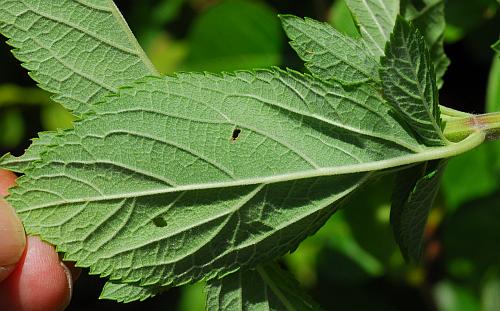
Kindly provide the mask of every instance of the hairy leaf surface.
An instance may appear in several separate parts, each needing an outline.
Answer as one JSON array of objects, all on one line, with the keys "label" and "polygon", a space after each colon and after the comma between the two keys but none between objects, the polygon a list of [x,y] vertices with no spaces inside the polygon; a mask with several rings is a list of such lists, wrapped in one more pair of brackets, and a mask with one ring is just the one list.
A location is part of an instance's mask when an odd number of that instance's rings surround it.
[{"label": "hairy leaf surface", "polygon": [[[401,165],[448,153],[447,149],[431,150],[421,145],[388,113],[390,109],[372,88],[365,86],[345,88],[337,84],[325,84],[310,77],[277,69],[273,71],[239,72],[233,75],[181,74],[175,77],[149,78],[121,91],[119,96],[111,97],[75,125],[75,129],[58,134],[55,145],[42,155],[43,161],[32,167],[8,199],[18,211],[29,233],[40,235],[66,253],[66,258],[77,261],[79,266],[90,266],[92,272],[142,286],[180,284],[251,266],[279,256],[293,248],[304,238],[319,228],[335,209],[335,204],[359,186],[376,169]],[[234,129],[241,130],[235,138]]]},{"label": "hairy leaf surface", "polygon": [[289,310],[305,311],[312,310],[320,310],[319,306],[301,290],[299,284],[292,275],[282,269],[276,264],[269,264],[257,267],[255,270],[241,270],[226,276],[220,279],[215,279],[207,283],[207,301],[206,310],[256,311]]},{"label": "hairy leaf surface", "polygon": [[402,12],[407,20],[411,20],[414,24],[422,33],[429,48],[432,62],[434,66],[436,75],[437,87],[441,88],[443,81],[443,77],[450,62],[444,52],[443,41],[446,22],[445,24],[444,0],[423,0],[424,6],[418,10],[408,1],[405,6],[401,8]]},{"label": "hairy leaf surface", "polygon": [[424,39],[417,30],[402,18],[398,18],[390,40],[386,46],[386,54],[381,60],[380,77],[382,81],[384,96],[407,122],[419,136],[426,145],[431,146],[442,145],[446,143],[441,127],[440,111],[438,105],[438,94],[434,71]]},{"label": "hairy leaf surface", "polygon": [[14,53],[31,73],[31,77],[43,88],[55,94],[55,100],[77,114],[87,111],[90,105],[102,99],[104,95],[110,92],[116,92],[118,87],[154,72],[129,30],[112,1],[83,1],[69,0],[53,1],[31,0],[19,1],[3,0],[0,9],[0,32],[10,39],[9,43],[15,48]]},{"label": "hairy leaf surface", "polygon": [[[118,10],[111,0],[100,1],[64,0],[57,1],[27,0],[23,1],[3,0],[0,6],[0,33],[9,38],[8,43],[14,47],[13,53],[30,72],[30,76],[44,89],[54,93],[53,99],[77,115],[87,112],[93,104],[103,100],[105,95],[116,92],[118,87],[132,82],[147,75],[154,75],[156,72],[133,36]],[[36,140],[25,156],[17,158],[8,155],[0,159],[0,167],[22,173],[32,160],[39,158],[39,153],[51,139],[51,134],[46,134]]]},{"label": "hairy leaf surface", "polygon": [[335,80],[345,84],[354,84],[378,80],[378,63],[374,58],[366,49],[360,39],[353,39],[335,30],[331,25],[308,18],[304,19],[289,15],[280,16],[285,31],[291,40],[290,44],[295,50],[301,59],[304,60],[307,68],[314,76],[324,80]]},{"label": "hairy leaf surface", "polygon": [[363,85],[346,88],[338,84],[320,82],[311,77],[276,69],[222,75],[200,74],[180,74],[174,77],[144,79],[95,107],[95,111],[75,124],[75,128],[58,134],[54,143],[18,182],[8,198],[22,219],[28,233],[38,235],[57,246],[58,250],[66,253],[65,258],[119,283],[133,283],[131,287],[174,286],[235,271],[240,268],[249,268],[278,257],[295,248],[303,239],[317,230],[335,210],[338,204],[378,170],[455,155],[476,146],[485,139],[480,131],[457,145],[429,148],[419,144],[389,112],[390,108],[371,87]]},{"label": "hairy leaf surface", "polygon": [[427,221],[428,215],[439,189],[440,180],[446,164],[447,160],[436,160],[421,164],[398,174],[392,202],[391,213],[391,222],[396,240],[404,257],[408,260],[418,262],[422,256],[424,240],[424,231]]},{"label": "hairy leaf surface", "polygon": [[369,51],[374,55],[377,60],[384,55],[384,50],[385,44],[389,39],[390,34],[393,28],[399,9],[399,0],[345,0],[354,17],[360,29],[361,34]]}]

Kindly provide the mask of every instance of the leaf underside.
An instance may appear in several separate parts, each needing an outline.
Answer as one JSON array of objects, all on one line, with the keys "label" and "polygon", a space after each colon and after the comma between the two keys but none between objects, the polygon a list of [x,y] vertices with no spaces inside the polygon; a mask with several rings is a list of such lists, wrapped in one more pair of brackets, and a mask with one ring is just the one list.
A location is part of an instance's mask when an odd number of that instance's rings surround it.
[{"label": "leaf underside", "polygon": [[385,44],[389,39],[389,35],[393,29],[396,18],[400,8],[399,5],[399,0],[345,0],[356,21],[360,29],[361,34],[367,48],[377,60],[384,55],[384,50]]},{"label": "leaf underside", "polygon": [[232,274],[228,275],[221,279],[214,279],[207,284],[207,299],[206,310],[239,310],[243,311],[256,310],[268,311],[275,310],[296,310],[300,311],[313,310],[320,310],[319,306],[303,293],[299,285],[292,275],[285,271],[277,264],[269,264],[260,266],[253,270],[241,270]]},{"label": "leaf underside", "polygon": [[98,299],[104,299],[113,300],[124,303],[127,303],[135,301],[143,301],[147,299],[155,296],[164,291],[170,287],[163,287],[154,285],[152,286],[141,286],[137,284],[125,283],[121,283],[113,281],[107,281]]},{"label": "leaf underside", "polygon": [[396,186],[393,193],[391,212],[391,224],[398,244],[405,259],[414,262],[419,262],[422,256],[424,245],[424,231],[427,221],[428,215],[439,189],[440,180],[446,164],[447,160],[436,160],[417,165],[410,169],[400,172],[396,179]]},{"label": "leaf underside", "polygon": [[[11,39],[7,42],[14,47],[13,53],[30,72],[30,76],[37,82],[40,87],[54,94],[52,98],[76,115],[81,115],[87,111],[96,103],[104,100],[107,94],[116,92],[120,86],[128,84],[144,76],[157,74],[131,34],[127,26],[112,1],[82,1],[66,0],[54,1],[32,0],[3,0],[0,6],[0,33]],[[51,140],[52,133],[47,133],[35,140],[32,146],[25,155],[17,158],[7,154],[0,159],[0,167],[22,173],[32,161],[39,158],[39,154]]]},{"label": "leaf underside", "polygon": [[408,123],[426,146],[437,146],[446,144],[446,140],[442,134],[440,112],[438,105],[438,94],[433,66],[424,39],[415,28],[399,16],[395,26],[394,31],[391,35],[391,40],[387,43],[385,56],[381,58],[380,76],[383,88],[384,96],[395,109]]},{"label": "leaf underside", "polygon": [[[11,39],[7,42],[15,48],[13,53],[30,72],[30,76],[38,83],[39,87],[54,93],[53,99],[61,104],[76,115],[80,115],[88,111],[96,103],[104,100],[107,94],[116,92],[120,86],[131,83],[139,78],[157,73],[131,33],[121,14],[111,0],[83,1],[68,0],[54,1],[29,0],[14,1],[2,1],[0,8],[0,33]],[[7,154],[0,158],[0,168],[22,173],[35,161],[40,160],[40,155],[50,146],[54,144],[53,140],[56,132],[39,133],[39,138],[35,139],[24,155],[17,157]],[[137,287],[138,292],[143,291]],[[133,295],[127,295],[128,299]]]},{"label": "leaf underside", "polygon": [[335,30],[331,25],[308,18],[304,19],[289,15],[280,15],[284,29],[291,41],[290,43],[299,56],[304,61],[307,68],[313,75],[323,80],[335,80],[344,84],[355,84],[378,80],[378,64],[374,57],[365,49],[361,40],[348,37]]},{"label": "leaf underside", "polygon": [[[141,79],[130,87],[120,88],[142,77],[156,73],[128,29],[112,1],[8,1],[0,6],[0,32],[8,37],[16,55],[41,87],[55,94],[54,99],[82,118],[72,131],[41,133],[23,157],[0,157],[0,167],[26,173],[8,199],[20,214],[28,233],[40,235],[66,253],[65,258],[111,279],[105,286],[101,298],[123,301],[144,300],[171,286],[212,278],[244,268],[211,283],[212,290],[232,284],[242,276],[252,278],[245,269],[278,257],[296,247],[300,241],[317,230],[344,199],[372,175],[355,167],[359,165],[409,155],[427,150],[418,140],[429,146],[443,145],[440,127],[434,127],[441,143],[428,139],[431,135],[413,124],[419,118],[405,116],[419,139],[395,116],[374,85],[352,85],[379,81],[377,60],[382,54],[400,7],[397,1],[348,1],[360,27],[365,43],[343,36],[325,23],[283,15],[282,22],[294,48],[316,78],[334,81],[325,83],[308,76],[276,69],[222,75],[200,74],[180,74],[174,77]],[[265,279],[263,274],[284,282],[277,285],[279,291],[288,292],[284,272],[273,266],[260,267],[256,281]],[[431,89],[420,97],[438,122],[437,101]],[[424,31],[427,40],[442,48],[442,38]],[[218,291],[224,304],[235,293]],[[407,207],[420,198],[417,192],[408,196]],[[424,181],[416,183],[415,190],[427,187]],[[335,168],[353,167],[337,174]],[[424,26],[429,17],[419,19]],[[276,301],[271,294],[266,302]],[[320,173],[326,168],[331,176]],[[387,98],[394,105],[394,97]]]},{"label": "leaf underside", "polygon": [[416,27],[420,30],[429,48],[431,59],[435,69],[438,90],[443,84],[443,77],[450,62],[445,54],[443,45],[444,39],[444,33],[446,24],[445,19],[444,7],[445,5],[444,0],[423,0],[424,5],[419,11],[411,4],[411,0],[406,2],[406,6],[401,9],[403,14],[407,20],[411,20]]},{"label": "leaf underside", "polygon": [[[75,129],[58,134],[56,143],[42,155],[42,161],[32,166],[8,198],[23,220],[28,233],[40,235],[66,253],[65,258],[113,280],[144,286],[178,285],[230,272],[275,258],[296,247],[301,240],[318,229],[335,210],[335,204],[361,185],[370,173],[356,171],[357,165],[412,154],[423,148],[388,112],[390,108],[381,100],[376,91],[367,86],[345,89],[337,84],[325,84],[307,76],[275,69],[218,76],[207,74],[180,74],[175,77],[145,79],[95,107],[95,111],[75,124]],[[321,176],[320,169],[350,166],[354,168],[339,175]],[[231,137],[235,127],[241,131],[236,141]]]}]

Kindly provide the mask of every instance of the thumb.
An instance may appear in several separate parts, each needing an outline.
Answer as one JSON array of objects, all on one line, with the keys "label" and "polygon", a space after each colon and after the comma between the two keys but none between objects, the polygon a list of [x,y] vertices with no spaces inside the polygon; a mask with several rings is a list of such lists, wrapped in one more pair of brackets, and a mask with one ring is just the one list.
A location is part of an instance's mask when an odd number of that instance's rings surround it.
[{"label": "thumb", "polygon": [[26,242],[24,230],[20,221],[12,207],[4,200],[1,197],[6,191],[13,181],[12,174],[4,171],[0,171],[0,282],[4,280],[12,271],[23,254]]}]

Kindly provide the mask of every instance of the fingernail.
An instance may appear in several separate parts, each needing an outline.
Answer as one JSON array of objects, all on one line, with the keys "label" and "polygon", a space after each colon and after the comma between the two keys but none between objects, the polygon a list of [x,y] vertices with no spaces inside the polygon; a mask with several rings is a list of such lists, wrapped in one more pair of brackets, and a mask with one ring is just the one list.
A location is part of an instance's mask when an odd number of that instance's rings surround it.
[{"label": "fingernail", "polygon": [[24,230],[22,225],[13,208],[2,199],[0,199],[0,280],[5,279],[15,266],[21,257],[23,253],[26,243]]},{"label": "fingernail", "polygon": [[62,262],[60,262],[60,266],[61,265],[63,269],[65,274],[66,274],[66,278],[68,283],[69,290],[69,294],[67,297],[67,301],[66,301],[63,309],[64,309],[68,306],[71,301],[72,297],[73,285],[73,280],[71,272],[67,266]]}]

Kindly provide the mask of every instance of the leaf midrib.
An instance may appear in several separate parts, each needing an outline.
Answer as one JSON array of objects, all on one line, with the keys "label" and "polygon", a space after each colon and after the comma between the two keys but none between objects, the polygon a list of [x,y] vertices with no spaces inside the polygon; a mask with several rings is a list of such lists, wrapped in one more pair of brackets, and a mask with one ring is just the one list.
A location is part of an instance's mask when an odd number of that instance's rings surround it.
[{"label": "leaf midrib", "polygon": [[[404,51],[408,59],[412,60],[412,64],[411,68],[414,76],[414,83],[419,92],[420,98],[426,108],[425,111],[430,121],[431,126],[435,129],[435,133],[436,132],[443,142],[447,143],[448,141],[443,135],[441,128],[437,123],[434,116],[433,111],[433,102],[428,102],[421,84],[420,81],[418,72],[421,65],[421,62],[413,63],[413,58],[408,49],[409,44],[404,36],[401,38],[404,43],[405,48]],[[432,70],[426,70],[428,74],[432,73]],[[434,65],[430,63],[429,68]],[[427,86],[432,88],[432,84]],[[428,53],[428,51],[424,51],[424,53]],[[436,109],[439,109],[436,104]],[[429,57],[428,61],[431,61]],[[430,78],[433,79],[433,77]]]},{"label": "leaf midrib", "polygon": [[[21,0],[19,1],[24,4],[28,9],[27,11],[31,12],[34,14],[68,27],[76,30],[86,35],[111,47],[131,55],[135,55],[140,57],[140,53],[136,50],[133,50],[122,46],[102,37],[97,34],[84,29],[78,25],[60,19],[43,13],[39,11],[36,11],[29,6],[25,1]],[[111,11],[107,11],[111,13]]]},{"label": "leaf midrib", "polygon": [[[364,5],[369,13],[371,18],[377,26],[377,27],[385,40],[386,41],[388,40],[387,36],[384,33],[384,31],[381,24],[378,21],[373,14],[373,13],[367,3],[366,0],[362,0],[363,5]],[[380,51],[381,55],[384,55],[384,51],[383,51],[382,47],[380,47],[377,41],[372,37],[370,33],[366,31],[366,27],[364,26],[362,27],[365,29],[365,33],[369,36],[372,42],[374,42],[378,50]],[[382,4],[383,7],[385,8],[386,7]],[[384,12],[386,12],[385,9]]]},{"label": "leaf midrib", "polygon": [[[478,131],[472,134],[468,137],[460,142],[440,147],[429,147],[423,152],[383,160],[364,163],[332,167],[326,167],[318,169],[301,171],[277,175],[242,179],[230,181],[217,182],[198,184],[190,184],[173,187],[166,187],[157,189],[93,197],[84,197],[79,199],[65,200],[36,206],[30,205],[30,207],[25,209],[18,209],[18,212],[22,212],[51,207],[57,205],[104,201],[158,195],[183,191],[208,190],[208,189],[225,188],[262,184],[270,184],[295,180],[329,176],[385,170],[385,169],[437,159],[451,157],[469,150],[481,144],[485,139],[485,133]],[[34,189],[32,191],[44,191],[46,190]]]}]

